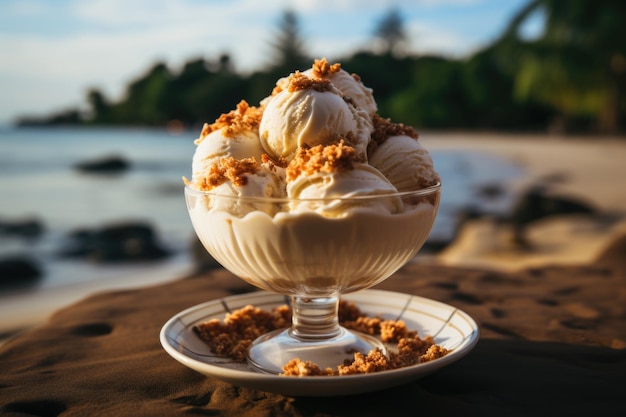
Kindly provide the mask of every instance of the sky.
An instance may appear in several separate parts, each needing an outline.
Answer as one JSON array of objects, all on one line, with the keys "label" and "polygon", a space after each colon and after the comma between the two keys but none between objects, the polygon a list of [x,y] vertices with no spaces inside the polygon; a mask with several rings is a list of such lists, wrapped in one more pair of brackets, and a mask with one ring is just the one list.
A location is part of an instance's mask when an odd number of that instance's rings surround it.
[{"label": "sky", "polygon": [[[296,13],[305,45],[311,56],[335,59],[371,47],[374,31],[382,16],[395,7],[402,15],[409,40],[408,47],[413,54],[432,53],[459,58],[468,56],[496,39],[516,12],[526,4],[528,0],[255,0],[0,0],[0,124],[11,123],[21,116],[43,116],[68,109],[86,107],[86,91],[96,87],[114,102],[122,98],[127,83],[142,76],[159,60],[175,71],[188,60],[202,57],[213,61],[223,53],[229,53],[237,71],[243,73],[263,68],[268,62],[272,41],[283,13],[288,9]],[[529,26],[527,31],[539,30]]]}]

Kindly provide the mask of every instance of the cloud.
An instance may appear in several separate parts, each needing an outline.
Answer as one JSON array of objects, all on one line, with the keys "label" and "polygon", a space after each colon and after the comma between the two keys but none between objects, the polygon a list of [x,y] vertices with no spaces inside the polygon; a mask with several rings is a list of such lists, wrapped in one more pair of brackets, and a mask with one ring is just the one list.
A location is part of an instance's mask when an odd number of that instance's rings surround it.
[{"label": "cloud", "polygon": [[416,21],[407,23],[407,30],[410,40],[410,50],[419,54],[436,54],[455,57],[460,57],[468,55],[483,46],[480,40],[435,24],[423,23]]},{"label": "cloud", "polygon": [[[388,9],[390,4],[376,0],[268,0],[261,2],[254,0],[132,0],[62,0],[51,7],[48,2],[33,0],[0,2],[0,12],[6,12],[2,21],[15,20],[11,25],[0,26],[0,85],[11,86],[10,92],[0,97],[0,121],[14,114],[24,114],[30,109],[56,100],[58,105],[50,106],[51,112],[77,101],[90,86],[100,88],[113,99],[119,98],[128,82],[139,77],[159,59],[174,68],[195,57],[214,59],[224,52],[229,52],[238,71],[256,70],[267,63],[271,41],[282,13],[290,7],[297,13],[310,55],[340,58],[367,46],[379,16]],[[408,4],[399,2],[411,40],[410,47],[419,52],[440,52],[457,55],[476,48],[480,35],[462,33],[457,25],[435,20],[424,10],[452,4],[460,7],[476,4],[481,0],[417,0]],[[36,86],[39,92],[20,94],[13,84],[19,85],[24,92]],[[44,98],[40,93],[45,90],[51,93]]]}]

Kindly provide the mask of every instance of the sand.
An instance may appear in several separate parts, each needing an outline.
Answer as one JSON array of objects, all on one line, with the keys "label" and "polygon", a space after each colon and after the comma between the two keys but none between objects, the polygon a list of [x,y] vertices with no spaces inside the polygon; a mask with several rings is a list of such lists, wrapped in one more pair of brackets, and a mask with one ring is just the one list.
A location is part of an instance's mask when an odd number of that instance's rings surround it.
[{"label": "sand", "polygon": [[475,349],[459,361],[425,378],[382,391],[346,397],[311,398],[286,396],[243,388],[197,373],[171,358],[160,345],[158,335],[163,324],[175,314],[193,305],[253,289],[221,268],[192,278],[141,289],[100,293],[56,312],[45,325],[6,343],[0,350],[0,415],[75,416],[174,416],[203,415],[245,416],[412,416],[416,415],[545,416],[623,415],[626,411],[623,392],[626,381],[626,270],[610,263],[585,267],[551,267],[510,273],[444,266],[427,266],[414,263],[406,266],[379,288],[424,296],[453,305],[471,315],[479,325],[481,337]]},{"label": "sand", "polygon": [[626,214],[626,188],[622,183],[626,173],[626,137],[594,137],[539,135],[506,135],[505,139],[494,133],[479,134],[475,133],[466,134],[436,133],[425,132],[420,135],[420,139],[428,149],[449,149],[488,152],[507,159],[525,168],[529,176],[520,183],[512,186],[522,186],[526,183],[533,183],[560,176],[561,181],[552,182],[552,187],[558,192],[587,199],[601,210]]},{"label": "sand", "polygon": [[469,222],[461,229],[455,242],[434,259],[439,263],[452,266],[469,266],[511,271],[532,267],[555,265],[588,265],[616,242],[626,236],[626,187],[623,183],[626,176],[626,138],[588,137],[570,137],[539,135],[526,135],[508,136],[504,140],[494,133],[476,134],[460,134],[423,133],[420,138],[428,149],[448,149],[487,152],[511,161],[523,168],[527,174],[523,179],[513,181],[507,186],[519,193],[533,185],[542,184],[548,186],[551,194],[580,200],[594,207],[599,213],[595,216],[571,215],[541,219],[528,227],[528,236],[531,246],[526,248],[517,247],[511,243],[511,228],[493,219],[480,219]]},{"label": "sand", "polygon": [[29,328],[42,324],[54,311],[80,300],[91,294],[107,291],[133,289],[171,281],[190,274],[194,270],[188,264],[182,264],[161,265],[158,273],[148,274],[144,273],[134,276],[124,276],[110,277],[106,280],[95,281],[54,287],[45,290],[17,291],[0,294],[0,345],[7,339]]}]

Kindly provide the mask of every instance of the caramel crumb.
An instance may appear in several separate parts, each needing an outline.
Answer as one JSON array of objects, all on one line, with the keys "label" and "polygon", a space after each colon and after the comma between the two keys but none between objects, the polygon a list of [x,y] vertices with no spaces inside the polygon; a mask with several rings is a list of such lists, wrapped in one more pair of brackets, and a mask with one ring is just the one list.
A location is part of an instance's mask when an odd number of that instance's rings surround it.
[{"label": "caramel crumb", "polygon": [[380,322],[380,329],[381,341],[386,342],[399,343],[400,340],[407,338],[413,338],[417,336],[417,332],[408,330],[404,321],[400,320],[397,321],[388,320]]},{"label": "caramel crumb", "polygon": [[200,136],[195,142],[197,144],[201,143],[210,133],[221,129],[224,136],[231,137],[243,131],[252,131],[257,130],[261,120],[263,109],[251,106],[244,100],[238,103],[236,109],[222,115],[212,124],[204,123]]},{"label": "caramel crumb", "polygon": [[328,376],[333,375],[334,371],[330,368],[322,369],[316,364],[312,362],[308,361],[301,361],[297,358],[288,362],[283,368],[283,373],[280,375],[287,376]]},{"label": "caramel crumb", "polygon": [[327,78],[331,74],[339,72],[341,69],[341,63],[336,63],[331,65],[326,59],[325,57],[320,60],[315,59],[312,68],[312,72],[313,78],[321,79],[322,78]]},{"label": "caramel crumb", "polygon": [[276,170],[276,167],[286,168],[288,164],[285,158],[281,157],[277,160],[272,159],[270,156],[264,153],[261,156],[262,163],[266,164],[270,166],[272,170]]},{"label": "caramel crumb", "polygon": [[374,127],[374,131],[371,136],[371,140],[369,144],[368,153],[370,153],[378,146],[385,142],[390,137],[404,135],[413,138],[417,140],[419,136],[415,129],[409,126],[407,126],[401,123],[393,123],[390,119],[386,119],[377,114],[373,114],[372,120]]},{"label": "caramel crumb", "polygon": [[369,373],[377,372],[392,369],[389,359],[378,349],[374,349],[366,355],[358,352],[354,354],[354,360],[350,363],[337,366],[337,375],[347,375]]},{"label": "caramel crumb", "polygon": [[[395,369],[426,362],[443,357],[451,351],[436,344],[431,336],[420,338],[417,332],[408,330],[404,321],[384,320],[379,317],[368,317],[353,303],[341,300],[339,304],[339,318],[341,325],[349,329],[380,336],[382,341],[388,343],[396,343],[396,350],[386,355],[377,348],[365,355],[358,352],[354,354],[354,358],[338,365],[335,369],[327,368],[323,369],[313,362],[301,360],[297,358],[290,361],[284,366],[282,376],[336,376],[369,373]],[[266,311],[249,305],[225,316],[223,321],[215,319],[194,326],[193,330],[210,348],[213,353],[242,362],[246,360],[246,353],[249,347],[256,338],[270,331],[291,326],[291,308],[285,305]]]},{"label": "caramel crumb", "polygon": [[253,340],[267,332],[289,326],[291,322],[291,312],[288,306],[281,306],[268,311],[249,305],[227,314],[223,321],[215,319],[194,326],[193,330],[210,348],[213,353],[231,358],[237,361],[245,361],[247,351]]},{"label": "caramel crumb", "polygon": [[259,165],[254,157],[237,160],[231,157],[226,157],[219,160],[218,164],[213,164],[210,168],[207,174],[195,178],[190,182],[185,179],[185,183],[195,189],[202,191],[208,191],[230,180],[236,186],[243,186],[247,184],[248,179],[247,175],[256,173],[259,169]]},{"label": "caramel crumb", "polygon": [[286,84],[286,90],[292,93],[301,90],[311,89],[320,92],[324,92],[331,91],[333,87],[331,83],[328,79],[314,79],[308,77],[299,71],[296,71],[287,78],[286,82],[276,86],[272,91],[272,95],[276,95],[285,89],[284,86]]},{"label": "caramel crumb", "polygon": [[424,354],[420,356],[420,363],[427,362],[432,360],[441,358],[451,351],[435,344],[432,344]]},{"label": "caramel crumb", "polygon": [[303,174],[309,176],[319,172],[326,172],[330,173],[339,170],[346,170],[353,169],[354,163],[363,161],[363,158],[358,155],[354,147],[346,145],[342,139],[338,144],[326,145],[328,146],[319,145],[309,148],[302,147],[298,149],[294,158],[287,167],[286,174],[288,180],[293,180]]}]

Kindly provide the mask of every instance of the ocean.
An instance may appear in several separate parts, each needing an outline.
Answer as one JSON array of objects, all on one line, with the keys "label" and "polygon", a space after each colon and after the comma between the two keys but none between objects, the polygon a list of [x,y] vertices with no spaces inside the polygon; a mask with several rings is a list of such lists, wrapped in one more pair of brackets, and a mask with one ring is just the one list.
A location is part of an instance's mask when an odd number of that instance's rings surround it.
[{"label": "ocean", "polygon": [[[36,239],[0,233],[0,259],[12,255],[29,254],[41,265],[43,276],[34,286],[37,291],[83,283],[142,276],[148,282],[174,278],[191,269],[192,263],[188,249],[195,236],[184,203],[182,176],[191,177],[191,160],[195,147],[193,142],[199,132],[186,131],[173,133],[163,129],[91,128],[5,128],[0,128],[0,221],[9,222],[31,218],[39,220],[44,227],[43,233]],[[441,205],[431,237],[435,241],[449,241],[455,234],[457,213],[469,207],[491,212],[507,212],[513,200],[509,194],[479,197],[481,188],[502,183],[524,175],[523,169],[508,162],[487,154],[433,149],[431,153],[443,182]],[[104,264],[82,259],[70,259],[59,256],[59,249],[73,231],[84,228],[94,228],[123,221],[140,221],[152,224],[157,233],[157,240],[173,254],[164,260],[131,264]],[[114,175],[85,174],[75,169],[77,163],[116,155],[130,161],[130,170]]]}]

